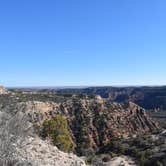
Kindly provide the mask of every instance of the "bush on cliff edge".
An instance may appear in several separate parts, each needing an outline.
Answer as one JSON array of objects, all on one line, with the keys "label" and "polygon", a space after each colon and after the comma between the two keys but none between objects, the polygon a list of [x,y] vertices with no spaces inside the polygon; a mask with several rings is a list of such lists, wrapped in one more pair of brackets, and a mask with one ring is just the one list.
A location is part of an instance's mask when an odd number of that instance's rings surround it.
[{"label": "bush on cliff edge", "polygon": [[49,120],[45,120],[43,123],[42,136],[45,138],[50,138],[55,146],[56,146],[61,150],[65,152],[69,152],[73,150],[74,146],[74,144],[70,135],[70,133],[68,129],[68,125],[67,120],[64,116],[60,115],[57,115],[57,116]]}]

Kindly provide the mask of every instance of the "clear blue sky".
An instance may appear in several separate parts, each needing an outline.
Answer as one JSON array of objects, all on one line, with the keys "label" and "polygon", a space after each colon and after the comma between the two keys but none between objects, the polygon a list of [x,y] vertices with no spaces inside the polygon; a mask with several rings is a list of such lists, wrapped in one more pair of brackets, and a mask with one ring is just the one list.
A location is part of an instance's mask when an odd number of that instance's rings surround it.
[{"label": "clear blue sky", "polygon": [[0,84],[7,86],[34,86],[93,85],[155,85],[166,84],[166,0],[5,0],[0,2]]}]

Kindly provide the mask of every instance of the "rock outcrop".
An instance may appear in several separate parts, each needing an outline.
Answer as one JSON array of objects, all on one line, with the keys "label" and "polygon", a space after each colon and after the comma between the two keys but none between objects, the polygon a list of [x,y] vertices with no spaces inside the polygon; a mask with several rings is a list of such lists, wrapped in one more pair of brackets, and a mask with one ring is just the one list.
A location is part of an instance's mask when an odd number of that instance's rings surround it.
[{"label": "rock outcrop", "polygon": [[14,109],[15,115],[9,113],[6,109],[10,109],[7,107],[2,109],[1,107],[0,116],[0,165],[3,166],[19,166],[17,165],[26,166],[60,166],[58,165],[65,166],[85,166],[85,164],[84,160],[83,160],[72,153],[65,153],[61,151],[55,146],[54,146],[48,141],[44,141],[39,137],[36,134],[33,125],[28,119],[27,115],[19,110],[15,110],[14,108],[18,108],[13,105],[10,106]]},{"label": "rock outcrop", "polygon": [[6,88],[2,86],[0,86],[0,95],[3,94],[7,94],[8,92]]},{"label": "rock outcrop", "polygon": [[87,148],[97,149],[108,144],[114,138],[119,138],[133,136],[133,137],[141,134],[154,131],[159,128],[158,124],[151,118],[148,115],[144,109],[135,104],[131,102],[122,104],[109,102],[101,99],[79,99],[73,98],[61,103],[49,102],[42,102],[34,101],[24,102],[17,104],[17,109],[27,114],[31,122],[36,124],[40,127],[45,119],[50,119],[58,114],[62,114],[66,116],[68,120],[72,137],[75,143],[78,147]]},{"label": "rock outcrop", "polygon": [[33,138],[34,137],[30,137],[24,141],[24,146],[21,148],[17,148],[17,153],[20,154],[18,158],[23,161],[27,162],[27,159],[29,163],[33,163],[33,165],[40,166],[80,166],[85,166],[85,162],[83,160],[72,153],[65,153],[61,151],[55,146],[51,145],[50,142],[41,140],[39,137]]}]

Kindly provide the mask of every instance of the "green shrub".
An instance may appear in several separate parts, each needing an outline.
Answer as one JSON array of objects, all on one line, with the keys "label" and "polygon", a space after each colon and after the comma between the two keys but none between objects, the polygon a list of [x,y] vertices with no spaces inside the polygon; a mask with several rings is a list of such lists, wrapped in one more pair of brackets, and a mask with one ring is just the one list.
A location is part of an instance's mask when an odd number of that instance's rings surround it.
[{"label": "green shrub", "polygon": [[74,147],[74,145],[68,129],[68,125],[67,120],[64,116],[60,115],[58,115],[52,119],[48,120],[45,120],[43,124],[42,135],[45,139],[47,137],[51,139],[54,145],[58,147],[61,150],[67,152],[72,151]]}]

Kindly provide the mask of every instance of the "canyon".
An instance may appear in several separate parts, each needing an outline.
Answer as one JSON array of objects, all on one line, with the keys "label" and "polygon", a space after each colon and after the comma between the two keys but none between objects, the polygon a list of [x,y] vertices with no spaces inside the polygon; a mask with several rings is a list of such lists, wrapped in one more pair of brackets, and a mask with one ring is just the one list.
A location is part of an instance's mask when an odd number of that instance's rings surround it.
[{"label": "canyon", "polygon": [[[63,94],[51,92],[31,92],[16,90],[9,90],[8,93],[4,93],[0,95],[0,104],[1,126],[0,130],[1,152],[1,165],[7,162],[16,164],[20,163],[24,165],[28,163],[32,165],[48,165],[48,166],[61,164],[63,166],[71,165],[75,166],[80,165],[85,165],[90,162],[93,165],[97,165],[93,158],[89,159],[91,155],[99,156],[103,153],[111,153],[112,160],[114,151],[110,151],[112,147],[112,143],[119,140],[123,144],[123,140],[132,140],[127,143],[130,144],[141,135],[145,135],[155,133],[161,131],[161,128],[158,122],[153,119],[144,108],[130,101],[120,102],[120,103],[112,101],[109,99],[103,98],[98,95],[72,94]],[[58,116],[64,116],[67,122],[67,129],[73,143],[73,147],[72,151],[67,153],[63,152],[55,146],[49,136],[47,137],[43,137],[43,123],[53,119]],[[125,157],[118,158],[125,162]],[[134,161],[132,165],[137,165]]]}]

